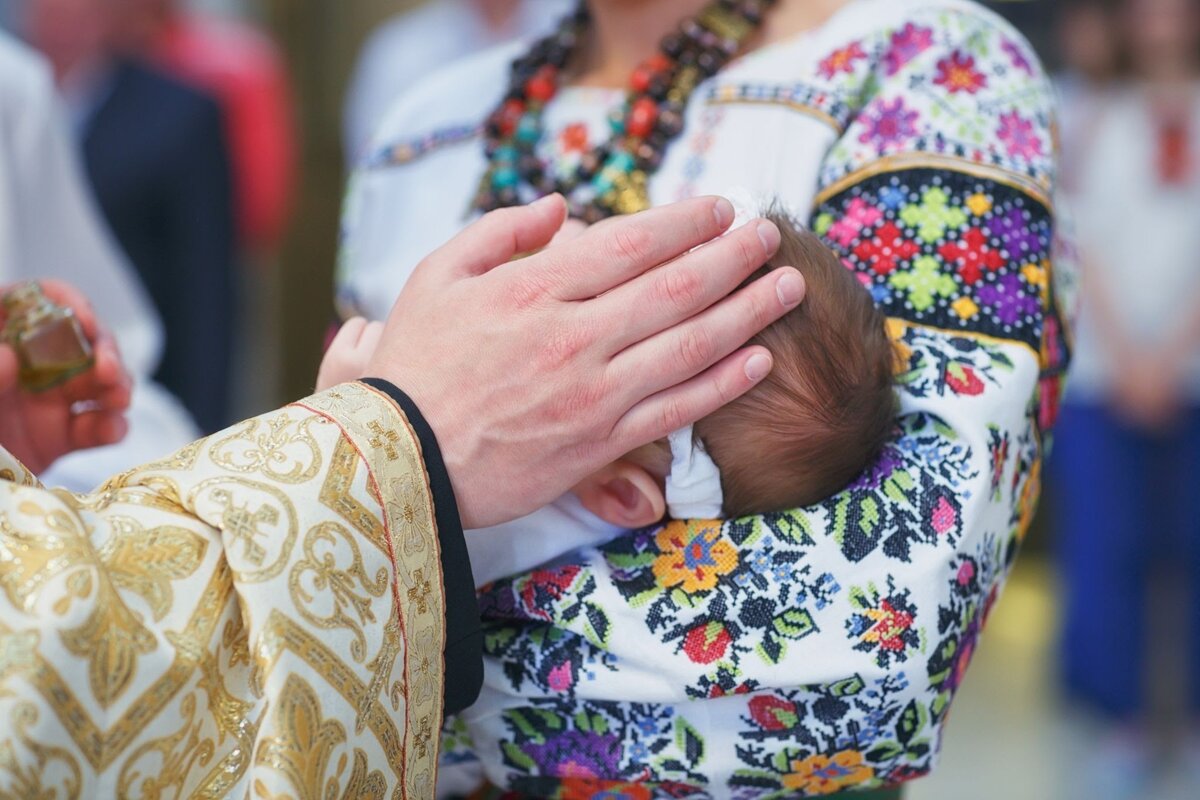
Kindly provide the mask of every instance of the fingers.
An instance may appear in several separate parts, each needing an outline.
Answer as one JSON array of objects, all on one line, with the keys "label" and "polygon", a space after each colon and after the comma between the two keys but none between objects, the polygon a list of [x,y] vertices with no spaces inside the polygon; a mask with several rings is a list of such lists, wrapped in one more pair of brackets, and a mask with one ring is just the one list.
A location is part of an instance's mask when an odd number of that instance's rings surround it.
[{"label": "fingers", "polygon": [[98,322],[88,298],[72,285],[63,281],[54,279],[38,280],[44,294],[56,303],[71,309],[79,320],[86,336],[90,340],[95,340],[98,334]]},{"label": "fingers", "polygon": [[124,367],[115,340],[101,329],[100,339],[94,345],[94,366],[85,373],[67,382],[62,388],[65,397],[72,403],[86,403],[96,408],[111,411],[122,411],[128,408],[131,401],[132,382]]},{"label": "fingers", "polygon": [[674,328],[663,332],[620,353],[611,364],[613,383],[622,394],[622,400],[631,407],[648,397],[664,391],[691,378],[744,345],[766,327],[799,305],[805,293],[804,279],[796,269],[781,268],[758,280],[701,314]]},{"label": "fingers", "polygon": [[577,219],[567,219],[551,241],[549,247],[567,243],[579,237],[588,230],[587,224]]},{"label": "fingers", "polygon": [[346,351],[355,347],[367,325],[367,320],[360,316],[346,321],[339,329],[330,343],[328,350]]},{"label": "fingers", "polygon": [[364,357],[364,364],[374,353],[382,339],[385,326],[381,322],[373,321],[365,325],[359,337],[358,348]]},{"label": "fingers", "polygon": [[596,323],[602,331],[620,331],[622,337],[613,341],[615,353],[696,315],[726,297],[773,256],[780,244],[780,233],[773,223],[760,218],[675,260],[671,263],[586,304],[588,313],[598,315]]},{"label": "fingers", "polygon": [[701,374],[679,385],[648,397],[630,409],[618,423],[610,439],[614,457],[663,438],[672,432],[706,417],[747,392],[768,376],[773,366],[772,355],[764,347],[749,347],[736,352]]},{"label": "fingers", "polygon": [[16,388],[19,381],[19,363],[16,353],[10,346],[0,344],[0,393],[6,392]]},{"label": "fingers", "polygon": [[128,430],[128,423],[120,413],[109,411],[91,411],[72,416],[68,423],[68,439],[71,451],[93,448],[117,443],[124,438]]},{"label": "fingers", "polygon": [[734,219],[734,211],[727,199],[704,196],[609,221],[602,225],[593,227],[575,239],[531,259],[530,268],[542,271],[552,295],[562,300],[582,300],[598,296],[717,237],[727,229]]},{"label": "fingers", "polygon": [[482,274],[513,259],[515,256],[544,248],[561,228],[566,217],[566,203],[560,195],[555,193],[525,207],[504,208],[488,213],[428,258],[418,269],[418,273],[436,272],[447,276],[464,277]]}]

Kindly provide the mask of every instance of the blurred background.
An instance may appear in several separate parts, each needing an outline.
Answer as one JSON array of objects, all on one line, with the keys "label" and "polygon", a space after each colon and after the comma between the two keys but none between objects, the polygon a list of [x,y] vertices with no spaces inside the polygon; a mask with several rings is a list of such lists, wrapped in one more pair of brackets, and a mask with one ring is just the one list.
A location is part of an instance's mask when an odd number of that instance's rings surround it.
[{"label": "blurred background", "polygon": [[[1200,798],[1200,606],[1192,578],[1200,576],[1200,528],[1193,499],[1200,491],[1200,317],[1196,276],[1200,276],[1200,11],[1192,0],[1012,0],[989,4],[1025,31],[1056,76],[1062,95],[1063,186],[1080,232],[1080,258],[1091,275],[1081,356],[1051,462],[1041,514],[956,705],[940,772],[908,790],[910,799]],[[389,102],[432,63],[520,33],[533,24],[514,0],[0,0],[0,23],[49,57],[100,208],[164,318],[186,321],[167,325],[167,358],[156,376],[208,430],[309,393],[333,311],[331,290],[346,172]],[[223,403],[185,383],[179,365],[200,363],[226,389]],[[175,201],[196,211],[167,234],[138,222]],[[223,186],[194,177],[184,162],[229,162],[232,180]],[[213,320],[237,319],[236,336],[224,343],[212,340]],[[115,70],[106,59],[113,42],[137,58]],[[167,134],[179,140],[175,151],[147,146]],[[525,0],[524,6],[562,6],[554,0]]]}]

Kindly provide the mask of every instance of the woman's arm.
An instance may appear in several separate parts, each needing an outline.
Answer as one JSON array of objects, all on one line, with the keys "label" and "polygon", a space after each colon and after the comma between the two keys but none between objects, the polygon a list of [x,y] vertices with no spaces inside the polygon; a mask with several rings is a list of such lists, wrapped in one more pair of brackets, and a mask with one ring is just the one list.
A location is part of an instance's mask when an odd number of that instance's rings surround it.
[{"label": "woman's arm", "polygon": [[817,795],[852,786],[898,782],[927,773],[934,764],[946,713],[1035,507],[1044,437],[1053,421],[1067,356],[1066,324],[1057,311],[1053,213],[1052,94],[1025,43],[992,16],[970,6],[932,3],[901,24],[845,45],[851,70],[815,87],[847,103],[839,138],[824,162],[812,225],[863,279],[888,314],[903,366],[897,379],[903,416],[883,457],[846,491],[812,508],[727,522],[686,521],[621,539],[574,562],[500,584],[485,596],[487,677],[484,701],[465,716],[477,742],[497,742],[481,751],[490,779],[531,795],[553,796],[584,774],[597,776],[589,785],[654,784],[638,791],[668,794],[682,784],[711,796]]}]

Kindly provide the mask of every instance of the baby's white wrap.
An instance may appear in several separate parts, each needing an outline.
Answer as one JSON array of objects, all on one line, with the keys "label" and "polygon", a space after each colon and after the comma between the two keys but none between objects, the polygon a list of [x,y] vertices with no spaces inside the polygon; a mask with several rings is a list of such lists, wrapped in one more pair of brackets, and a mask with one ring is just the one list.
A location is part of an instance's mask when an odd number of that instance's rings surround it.
[{"label": "baby's white wrap", "polygon": [[665,495],[669,515],[674,519],[714,519],[722,517],[723,493],[719,468],[705,450],[702,442],[695,436],[691,425],[670,434],[668,438],[672,454],[670,473],[666,480]]}]

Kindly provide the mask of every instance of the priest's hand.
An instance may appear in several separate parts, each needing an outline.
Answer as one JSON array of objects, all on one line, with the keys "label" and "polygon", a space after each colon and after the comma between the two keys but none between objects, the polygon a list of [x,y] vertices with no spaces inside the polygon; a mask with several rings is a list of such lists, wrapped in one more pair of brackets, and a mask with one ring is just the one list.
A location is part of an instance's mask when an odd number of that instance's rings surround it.
[{"label": "priest's hand", "polygon": [[547,246],[563,226],[566,209],[562,197],[551,196],[533,205],[491,212],[420,264],[395,305],[367,374],[391,381],[412,398],[436,433],[466,527],[482,527],[515,518],[551,501],[590,473],[626,453],[705,416],[752,388],[772,370],[772,355],[762,347],[745,347],[749,339],[801,302],[806,287],[798,271],[783,267],[739,290],[739,285],[775,253],[781,237],[773,224],[758,219],[722,237],[734,218],[733,206],[721,198],[699,198],[607,222]]},{"label": "priest's hand", "polygon": [[[53,301],[73,309],[94,349],[95,366],[59,387],[41,393],[30,393],[20,388],[18,358],[10,346],[0,344],[0,443],[35,474],[44,471],[58,458],[74,451],[115,443],[123,438],[127,430],[124,414],[129,405],[131,386],[113,338],[98,323],[86,299],[73,288],[61,282],[48,280],[40,282],[44,291]],[[0,327],[5,322],[0,313]]]}]

